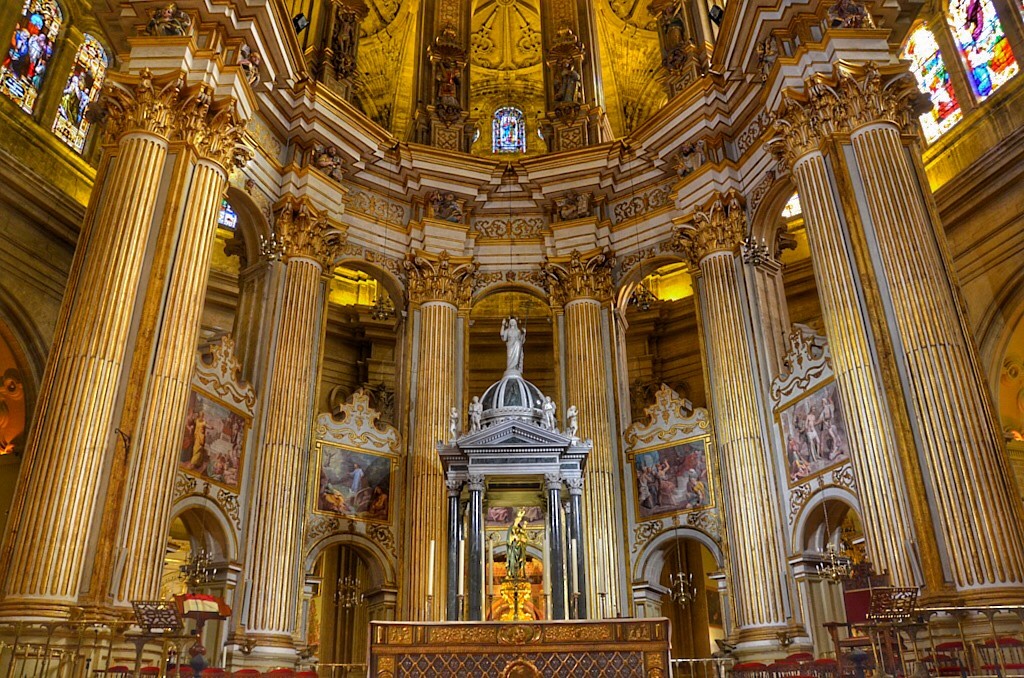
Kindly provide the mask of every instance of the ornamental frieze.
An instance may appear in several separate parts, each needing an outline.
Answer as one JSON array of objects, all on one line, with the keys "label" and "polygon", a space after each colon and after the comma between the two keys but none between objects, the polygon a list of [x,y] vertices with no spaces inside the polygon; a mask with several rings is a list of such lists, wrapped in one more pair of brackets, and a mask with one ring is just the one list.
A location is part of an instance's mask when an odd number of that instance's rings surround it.
[{"label": "ornamental frieze", "polygon": [[615,266],[615,259],[607,249],[593,251],[585,255],[574,249],[569,256],[550,259],[546,259],[542,267],[550,282],[552,300],[558,304],[564,304],[572,300],[588,298],[602,301],[610,298],[612,290],[612,272]]},{"label": "ornamental frieze", "polygon": [[747,218],[738,191],[732,189],[724,194],[716,193],[704,208],[695,209],[693,222],[678,229],[675,235],[675,241],[678,248],[690,258],[691,262],[695,265],[710,254],[721,252],[735,252],[744,238],[747,228]]},{"label": "ornamental frieze", "polygon": [[430,301],[443,301],[456,305],[468,303],[473,287],[473,283],[479,264],[470,257],[451,257],[446,250],[437,255],[424,253],[411,254],[404,263],[409,282],[409,293],[412,301],[422,303]]},{"label": "ornamental frieze", "polygon": [[338,257],[347,237],[345,232],[329,224],[326,214],[318,211],[306,196],[298,197],[287,194],[275,207],[276,219],[274,229],[269,239],[261,239],[261,252],[268,260],[298,258],[307,258],[315,261],[325,269]]}]

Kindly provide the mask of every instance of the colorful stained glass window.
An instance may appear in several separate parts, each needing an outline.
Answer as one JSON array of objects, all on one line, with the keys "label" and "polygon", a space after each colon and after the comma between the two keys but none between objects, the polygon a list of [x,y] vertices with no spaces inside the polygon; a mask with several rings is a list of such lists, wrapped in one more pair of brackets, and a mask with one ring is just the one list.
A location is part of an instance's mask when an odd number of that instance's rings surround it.
[{"label": "colorful stained glass window", "polygon": [[218,226],[231,230],[235,230],[238,218],[236,213],[226,199],[222,199],[222,203],[218,217]]},{"label": "colorful stained glass window", "polygon": [[522,111],[517,108],[508,106],[500,108],[494,112],[492,127],[492,153],[520,153],[526,151],[526,141],[525,118]]},{"label": "colorful stained glass window", "polygon": [[21,18],[17,20],[6,54],[0,64],[0,90],[17,103],[24,111],[31,113],[44,80],[49,62],[53,54],[54,46],[63,18],[59,5],[53,0],[27,0],[23,6]]},{"label": "colorful stained glass window", "polygon": [[949,21],[952,32],[965,61],[969,79],[979,99],[984,99],[1017,73],[1019,69],[991,0],[952,0],[949,4]]},{"label": "colorful stained glass window", "polygon": [[932,110],[919,117],[926,140],[932,142],[952,127],[961,119],[962,115],[953,87],[940,50],[931,31],[924,26],[920,26],[910,34],[901,53],[901,58],[911,61],[911,69],[917,79],[921,91],[928,94],[933,105]]},{"label": "colorful stained glass window", "polygon": [[79,153],[83,150],[90,125],[85,116],[86,108],[99,95],[108,62],[104,47],[94,38],[86,33],[83,43],[76,53],[75,63],[64,88],[53,125],[52,131],[73,149]]}]

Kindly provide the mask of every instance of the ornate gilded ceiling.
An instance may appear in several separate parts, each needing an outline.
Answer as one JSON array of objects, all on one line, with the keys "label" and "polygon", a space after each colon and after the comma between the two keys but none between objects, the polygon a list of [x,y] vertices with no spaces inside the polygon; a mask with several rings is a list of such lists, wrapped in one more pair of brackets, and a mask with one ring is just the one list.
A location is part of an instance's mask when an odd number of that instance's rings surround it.
[{"label": "ornate gilded ceiling", "polygon": [[474,8],[472,25],[473,30],[470,40],[472,65],[491,70],[517,70],[540,64],[542,57],[542,39],[539,9],[535,0],[483,0],[478,2]]}]

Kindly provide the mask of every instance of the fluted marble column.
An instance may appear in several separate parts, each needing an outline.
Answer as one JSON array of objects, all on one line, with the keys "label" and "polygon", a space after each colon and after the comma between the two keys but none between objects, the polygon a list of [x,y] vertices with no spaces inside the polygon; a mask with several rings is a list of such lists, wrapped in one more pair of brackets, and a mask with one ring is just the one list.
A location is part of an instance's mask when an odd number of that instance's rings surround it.
[{"label": "fluted marble column", "polygon": [[785,533],[777,502],[774,470],[766,443],[766,429],[758,399],[757,371],[748,334],[743,294],[735,255],[746,232],[746,216],[735,192],[714,197],[706,210],[697,209],[692,225],[682,227],[678,241],[699,273],[698,288],[704,343],[707,348],[712,409],[724,491],[724,509],[729,538],[729,558],[740,642],[778,643],[776,633],[787,624],[786,606],[785,565],[781,548],[781,535]]},{"label": "fluted marble column", "polygon": [[860,274],[870,284],[879,302],[867,308],[892,345],[891,359],[916,446],[915,463],[929,503],[945,575],[968,603],[1024,598],[1024,538],[1021,506],[1007,462],[992,403],[977,362],[975,349],[948,258],[943,231],[921,167],[919,142],[914,134],[921,96],[912,77],[900,66],[867,66],[838,65],[832,74],[821,74],[808,81],[806,91],[789,97],[798,106],[814,112],[812,129],[821,136],[834,134],[842,152],[835,159]]},{"label": "fluted marble column", "polygon": [[244,128],[236,123],[233,100],[214,101],[210,87],[201,86],[179,107],[188,123],[180,128],[179,139],[187,144],[183,152],[198,155],[181,197],[185,208],[173,250],[157,255],[170,257],[167,283],[161,297],[163,304],[148,380],[141,402],[139,425],[131,448],[120,539],[126,557],[116,589],[119,603],[157,598],[160,591],[177,460],[192,375],[217,219],[235,146]]},{"label": "fluted marble column", "polygon": [[[943,579],[922,487],[904,472],[900,451],[907,441],[896,434],[891,409],[876,360],[868,318],[864,315],[865,302],[848,245],[850,236],[834,198],[835,190],[818,138],[802,108],[796,105],[784,108],[776,125],[780,133],[773,149],[790,163],[801,200],[824,324],[840,400],[840,407],[850,440],[851,460],[855,470],[869,557],[877,572],[888,572],[894,584],[902,586],[920,586],[916,572],[922,570],[912,545],[918,543],[928,569],[927,582],[934,587],[941,587]],[[924,537],[920,540],[915,536],[915,515]],[[911,497],[915,497],[918,504],[912,511]]]},{"label": "fluted marble column", "polygon": [[75,259],[49,367],[40,392],[36,418],[18,486],[9,532],[10,563],[0,615],[64,617],[79,597],[106,459],[114,446],[114,414],[126,358],[132,320],[164,164],[183,81],[178,73],[155,78],[146,70],[139,77],[109,73],[105,99],[98,109],[105,108],[109,140],[101,173],[90,206],[91,223],[87,223]]},{"label": "fluted marble column", "polygon": [[[406,552],[403,560],[405,589],[401,592],[403,618],[409,620],[440,620],[444,616],[446,595],[445,585],[447,566],[438,559],[433,572],[428,572],[430,542],[435,542],[435,558],[445,542],[445,485],[443,472],[436,446],[447,434],[450,409],[456,405],[455,372],[456,358],[455,354],[458,304],[467,301],[477,264],[467,259],[454,259],[444,252],[439,255],[417,254],[407,260],[411,302],[418,305],[418,351],[414,358],[415,390],[413,437],[409,452],[407,514],[414,517],[409,523]],[[428,594],[432,589],[433,595],[428,609]]]},{"label": "fluted marble column", "polygon": [[588,575],[586,582],[590,617],[600,616],[602,597],[606,602],[605,613],[620,607],[619,570],[623,565],[620,494],[616,473],[617,466],[610,427],[608,365],[608,351],[602,329],[602,314],[611,294],[611,270],[615,261],[601,251],[583,255],[574,250],[567,260],[551,260],[544,265],[553,282],[553,297],[563,305],[565,318],[567,403],[578,407],[579,437],[594,442],[584,473],[587,489],[583,497],[585,546]]},{"label": "fluted marble column", "polygon": [[277,313],[273,319],[275,337],[268,377],[261,395],[261,437],[253,470],[255,483],[249,509],[246,564],[251,585],[250,606],[244,624],[259,646],[290,648],[296,621],[296,608],[301,596],[301,533],[305,504],[305,489],[318,362],[326,302],[324,276],[343,241],[343,234],[329,226],[326,216],[318,212],[307,199],[288,196],[277,205],[273,239],[262,247],[266,257],[280,260],[284,268]]}]

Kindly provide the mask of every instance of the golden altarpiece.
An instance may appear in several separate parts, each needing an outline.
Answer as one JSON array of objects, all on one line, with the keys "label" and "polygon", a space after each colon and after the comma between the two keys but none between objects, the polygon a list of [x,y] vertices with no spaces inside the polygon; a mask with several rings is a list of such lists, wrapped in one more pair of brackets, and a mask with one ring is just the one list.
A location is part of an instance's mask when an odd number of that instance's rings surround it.
[{"label": "golden altarpiece", "polygon": [[[951,661],[967,672],[1005,665],[1024,604],[1024,516],[1016,474],[1024,470],[1024,298],[1022,196],[1024,9],[1014,0],[727,2],[309,0],[144,2],[29,0],[0,6],[0,30],[12,37],[0,68],[0,498],[5,513],[0,568],[0,670],[78,674],[117,666],[308,670],[360,676],[379,658],[412,671],[436,643],[519,648],[495,670],[534,676],[523,662],[534,645],[604,641],[620,661],[663,671],[729,663],[843,655],[825,628],[853,618],[842,584],[853,567],[871,567],[891,590],[913,591],[922,632],[874,662],[938,672],[925,641],[962,643]],[[133,603],[165,604],[184,589],[212,616],[189,656],[134,617]],[[508,476],[495,469],[517,456],[541,459]]]}]

